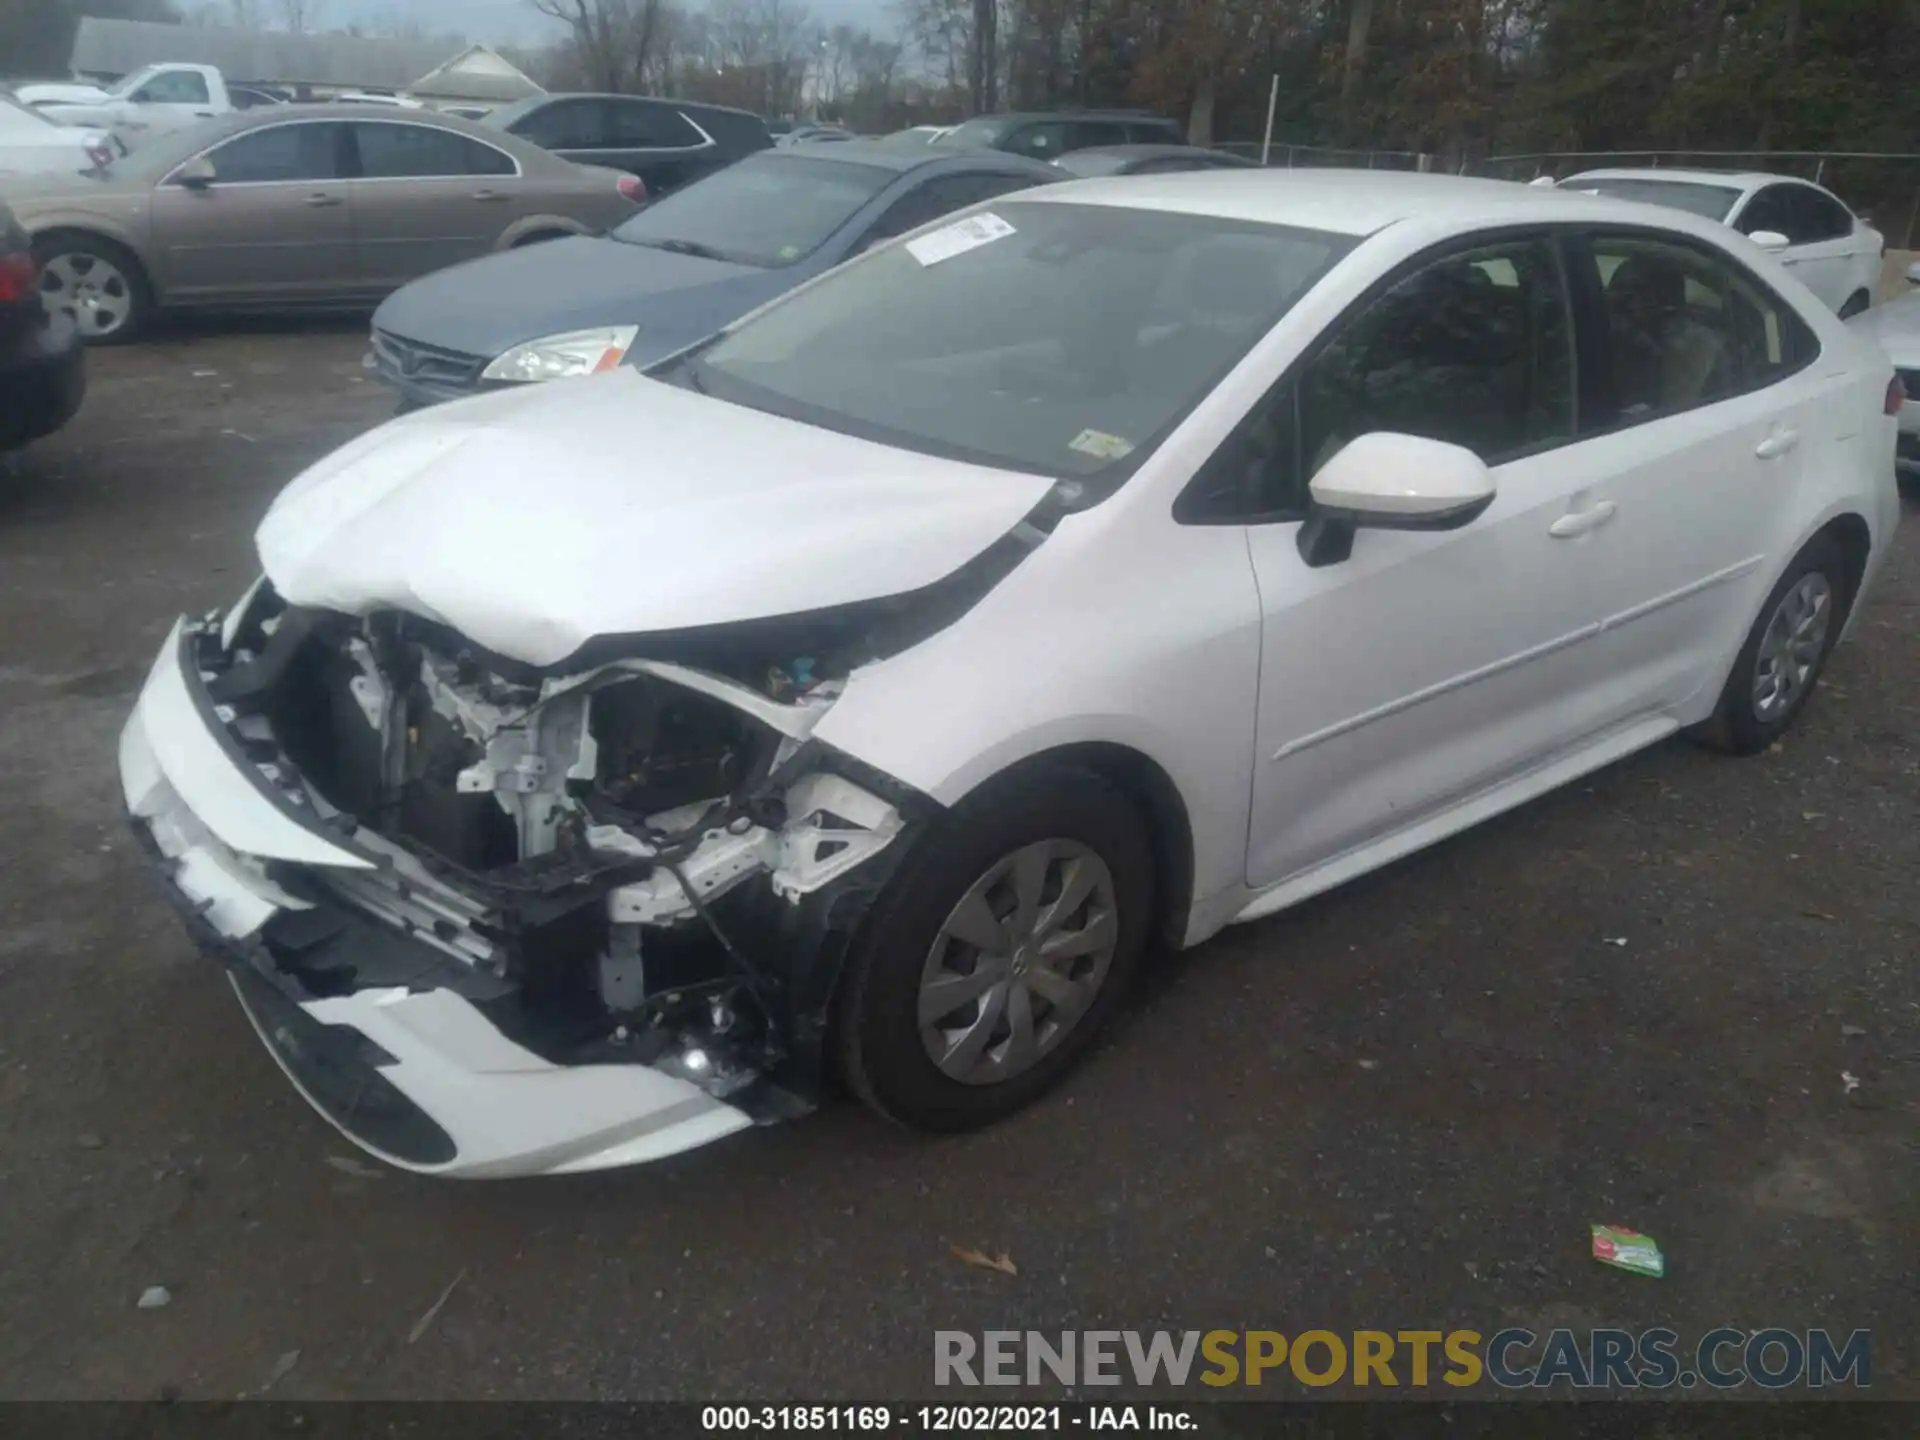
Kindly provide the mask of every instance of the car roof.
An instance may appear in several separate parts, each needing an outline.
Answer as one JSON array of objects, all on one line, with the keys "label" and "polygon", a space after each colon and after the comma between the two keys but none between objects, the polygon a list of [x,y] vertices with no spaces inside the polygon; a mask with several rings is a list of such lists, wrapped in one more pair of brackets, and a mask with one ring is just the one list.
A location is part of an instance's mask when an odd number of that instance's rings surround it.
[{"label": "car roof", "polygon": [[1464,228],[1506,223],[1590,222],[1596,217],[1693,233],[1712,233],[1719,228],[1662,207],[1511,182],[1440,174],[1312,168],[1295,170],[1235,167],[1067,181],[1020,195],[1020,203],[1078,203],[1201,215],[1283,225],[1361,237],[1411,218],[1454,221]]},{"label": "car roof", "polygon": [[1700,168],[1638,167],[1615,167],[1586,170],[1567,177],[1557,183],[1567,185],[1582,179],[1623,179],[1704,184],[1725,188],[1754,189],[1774,182],[1789,181],[1805,184],[1811,183],[1801,177],[1771,173]]},{"label": "car roof", "polygon": [[1230,164],[1225,168],[1239,168],[1231,163],[1243,158],[1207,147],[1174,143],[1134,143],[1085,147],[1068,152],[1058,159],[1068,159],[1074,156],[1109,156],[1121,159],[1146,159],[1166,157],[1183,158],[1194,155],[1217,157],[1224,156]]},{"label": "car roof", "polygon": [[1032,173],[1056,180],[1061,173],[1047,163],[998,151],[889,144],[880,139],[856,138],[820,146],[796,145],[756,153],[755,159],[785,163],[798,159],[841,161],[903,172],[931,166],[962,170],[976,169],[1000,173]]},{"label": "car roof", "polygon": [[[643,101],[681,110],[722,113],[754,119],[763,124],[768,124],[758,113],[738,107],[658,96],[625,94],[610,92],[547,92],[514,102],[512,108],[524,114],[552,102],[579,100]],[[804,124],[812,122],[786,122]]]},{"label": "car roof", "polygon": [[1066,108],[1051,111],[1010,112],[980,115],[972,119],[1005,122],[1019,122],[1087,118],[1140,121],[1164,125],[1173,125],[1178,123],[1150,111],[1132,109]]}]

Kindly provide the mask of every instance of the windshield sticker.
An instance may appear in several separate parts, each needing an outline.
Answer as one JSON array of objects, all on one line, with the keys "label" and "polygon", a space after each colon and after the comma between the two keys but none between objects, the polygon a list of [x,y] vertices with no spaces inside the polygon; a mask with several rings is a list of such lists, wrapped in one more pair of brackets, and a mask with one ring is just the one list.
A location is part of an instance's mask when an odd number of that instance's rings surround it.
[{"label": "windshield sticker", "polygon": [[1015,228],[994,213],[986,212],[959,220],[909,242],[906,248],[922,266],[930,266],[1015,233]]},{"label": "windshield sticker", "polygon": [[1127,455],[1135,448],[1132,443],[1120,437],[1092,429],[1085,429],[1069,442],[1069,448],[1106,460],[1117,460]]}]

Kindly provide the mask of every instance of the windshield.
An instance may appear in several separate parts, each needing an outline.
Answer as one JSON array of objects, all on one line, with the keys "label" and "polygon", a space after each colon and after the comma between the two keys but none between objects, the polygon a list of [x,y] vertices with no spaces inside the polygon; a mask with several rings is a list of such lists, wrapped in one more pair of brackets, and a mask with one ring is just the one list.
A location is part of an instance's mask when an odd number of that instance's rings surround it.
[{"label": "windshield", "polygon": [[947,145],[991,148],[1008,129],[1010,122],[1005,119],[978,118],[961,123],[937,138],[936,144]]},{"label": "windshield", "polygon": [[1601,178],[1576,176],[1562,183],[1562,188],[1678,209],[1710,220],[1724,221],[1741,192],[1736,188],[1703,183],[1633,178]]},{"label": "windshield", "polygon": [[661,198],[611,232],[615,240],[765,268],[784,267],[805,258],[896,176],[891,169],[823,158],[798,158],[787,152],[751,156]]},{"label": "windshield", "polygon": [[1121,462],[1138,463],[1354,242],[1351,237],[1205,216],[1096,205],[1001,201],[840,269],[719,340],[688,363],[688,382],[737,403],[909,449],[1061,477],[1091,476]]}]

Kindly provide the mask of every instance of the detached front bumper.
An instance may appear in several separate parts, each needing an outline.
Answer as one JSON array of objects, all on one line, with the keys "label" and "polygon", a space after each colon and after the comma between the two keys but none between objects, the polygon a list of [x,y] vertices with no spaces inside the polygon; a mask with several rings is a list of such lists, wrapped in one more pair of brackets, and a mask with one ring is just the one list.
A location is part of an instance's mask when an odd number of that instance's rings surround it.
[{"label": "detached front bumper", "polygon": [[640,1063],[555,1064],[520,1043],[525,1014],[511,986],[438,946],[372,918],[305,880],[323,871],[380,872],[392,859],[321,818],[283,761],[251,753],[210,698],[194,657],[203,627],[182,620],[167,638],[121,736],[118,761],[132,826],[198,944],[226,967],[239,1000],[277,1062],[314,1107],[361,1147],[403,1169],[472,1178],[586,1171],[656,1159],[711,1141],[755,1123],[749,1114],[689,1082]]}]

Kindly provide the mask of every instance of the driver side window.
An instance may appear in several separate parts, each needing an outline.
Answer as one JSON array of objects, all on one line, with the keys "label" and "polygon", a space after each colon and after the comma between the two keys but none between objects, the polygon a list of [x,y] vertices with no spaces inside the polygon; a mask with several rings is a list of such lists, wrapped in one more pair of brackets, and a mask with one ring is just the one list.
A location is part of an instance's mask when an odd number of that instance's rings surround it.
[{"label": "driver side window", "polygon": [[1336,322],[1327,341],[1261,402],[1202,468],[1175,513],[1182,521],[1283,520],[1304,514],[1309,479],[1345,444],[1365,433],[1385,430],[1460,444],[1492,466],[1569,441],[1576,433],[1574,334],[1567,286],[1557,247],[1545,238],[1525,238],[1459,251],[1431,261]]}]

